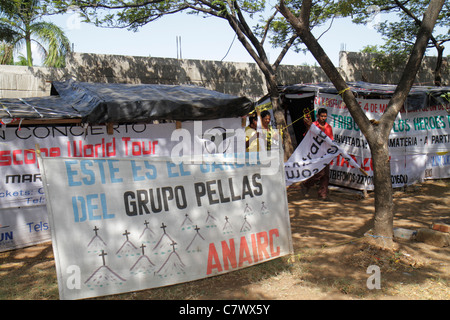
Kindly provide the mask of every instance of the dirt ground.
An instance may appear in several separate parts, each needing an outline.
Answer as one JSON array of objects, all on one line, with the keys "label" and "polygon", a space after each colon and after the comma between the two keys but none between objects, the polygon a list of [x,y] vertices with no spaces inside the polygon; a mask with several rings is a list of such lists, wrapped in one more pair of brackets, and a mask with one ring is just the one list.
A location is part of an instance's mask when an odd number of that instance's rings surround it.
[{"label": "dirt ground", "polygon": [[[450,247],[439,247],[415,241],[396,241],[396,249],[392,251],[380,250],[370,244],[366,232],[370,230],[374,209],[372,192],[367,196],[338,189],[331,189],[331,202],[317,201],[314,189],[308,197],[302,196],[297,187],[287,188],[294,249],[294,254],[223,275],[178,285],[106,297],[100,299],[134,300],[139,299],[177,299],[186,300],[214,299],[314,300],[345,299],[391,300],[401,299],[440,300],[450,300]],[[0,300],[41,299],[48,300],[59,299],[51,242],[22,249],[0,253]],[[436,180],[399,190],[394,192],[395,210],[394,226],[408,229],[429,228],[432,221],[450,217],[450,180]],[[374,274],[368,271],[369,266],[378,266],[380,271],[380,289],[368,289],[368,279]]]}]

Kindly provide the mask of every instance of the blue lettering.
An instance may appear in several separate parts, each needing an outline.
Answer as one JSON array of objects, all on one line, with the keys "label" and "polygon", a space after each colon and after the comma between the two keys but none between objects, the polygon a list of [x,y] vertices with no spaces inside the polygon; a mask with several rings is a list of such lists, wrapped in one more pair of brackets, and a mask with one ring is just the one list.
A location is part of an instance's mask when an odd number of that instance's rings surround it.
[{"label": "blue lettering", "polygon": [[[85,221],[87,217],[86,214],[86,206],[84,198],[80,196],[76,197],[77,196],[73,196],[72,199],[72,203],[74,214],[75,222],[81,222]],[[80,202],[81,216],[80,218],[78,203],[77,205],[77,203],[78,200]]]},{"label": "blue lettering", "polygon": [[177,165],[173,163],[168,161],[169,162],[166,162],[168,174],[169,178],[181,176],[187,176],[191,174],[191,172],[189,171],[185,171],[182,163],[181,162],[178,166],[179,168],[179,172],[174,172],[173,169]]},{"label": "blue lettering", "polygon": [[102,194],[88,194],[85,199],[83,196],[72,196],[72,203],[75,222],[83,222],[87,220],[87,219],[92,220],[111,219],[115,217],[115,214],[108,214],[106,196],[103,192]]},{"label": "blue lettering", "polygon": [[[123,181],[123,179],[121,178],[117,178],[115,174],[119,172],[119,169],[115,167],[114,168],[114,163],[118,162],[118,160],[108,160],[109,169],[110,173],[110,178],[112,183],[119,183]],[[102,178],[102,183],[104,183],[103,180],[103,175]]]},{"label": "blue lettering", "polygon": [[13,232],[11,231],[9,232],[1,233],[0,238],[0,242],[4,241],[13,240]]},{"label": "blue lettering", "polygon": [[173,173],[172,170],[173,167],[177,167],[175,166],[177,165],[171,162],[166,162],[167,167],[168,175],[170,178],[173,177],[177,177],[180,175],[177,172]]},{"label": "blue lettering", "polygon": [[101,195],[100,193],[100,197],[102,209],[103,219],[111,219],[115,217],[115,215],[113,214],[108,214],[107,211],[107,205],[106,196],[103,192]]},{"label": "blue lettering", "polygon": [[76,160],[69,160],[65,161],[66,170],[68,178],[69,186],[80,186],[82,185],[80,181],[74,181],[74,176],[78,175],[78,172],[74,170],[71,169],[71,166],[77,164],[78,161]]},{"label": "blue lettering", "polygon": [[146,179],[150,180],[155,179],[157,175],[157,171],[154,165],[150,164],[148,161],[144,161],[144,164],[145,168],[151,170],[151,172],[147,171],[146,170],[145,175],[139,175],[138,171],[142,170],[142,167],[137,165],[135,160],[131,160],[132,173],[134,182],[135,181],[142,181]]},{"label": "blue lettering", "polygon": [[[117,176],[120,170],[120,169],[114,166],[120,160],[111,160],[97,159],[95,160],[69,160],[65,161],[66,172],[67,174],[69,187],[70,186],[93,185],[99,182],[98,178],[103,185],[108,182],[113,183],[119,183],[123,182],[123,178]],[[107,179],[106,170],[108,170],[109,176],[109,182]],[[74,167],[79,161],[79,168]],[[105,167],[106,161],[108,165]],[[77,180],[77,175],[79,177]]]},{"label": "blue lettering", "polygon": [[81,172],[85,175],[91,178],[89,179],[86,177],[82,178],[83,183],[86,185],[91,185],[95,184],[95,173],[91,170],[86,167],[87,165],[92,166],[93,164],[93,162],[89,160],[82,160],[80,163]]}]

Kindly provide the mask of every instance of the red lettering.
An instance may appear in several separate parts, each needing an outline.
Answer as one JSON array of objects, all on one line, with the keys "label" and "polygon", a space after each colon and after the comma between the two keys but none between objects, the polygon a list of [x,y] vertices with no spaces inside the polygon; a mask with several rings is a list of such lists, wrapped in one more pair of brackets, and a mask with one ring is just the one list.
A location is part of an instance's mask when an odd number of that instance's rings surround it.
[{"label": "red lettering", "polygon": [[40,148],[41,153],[45,156],[48,157],[60,157],[61,155],[60,149],[57,147],[51,147],[50,149],[46,148]]},{"label": "red lettering", "polygon": [[368,171],[373,171],[373,165],[372,158],[364,158],[362,169],[367,172]]},{"label": "red lettering", "polygon": [[269,231],[269,235],[270,251],[271,257],[275,257],[280,255],[280,250],[281,250],[279,246],[277,246],[277,250],[275,252],[274,249],[274,236],[279,237],[279,234],[278,229],[272,229]]},{"label": "red lettering", "polygon": [[[34,149],[17,149],[15,150],[10,150],[0,151],[0,166],[23,165],[32,165],[37,163],[36,153]],[[56,147],[49,148],[51,149],[45,148],[41,148],[40,150],[43,155],[47,157],[57,157],[61,156],[60,148]]]},{"label": "red lettering", "polygon": [[251,264],[254,262],[252,260],[250,251],[245,237],[243,236],[240,241],[239,260],[239,265],[237,266],[242,267],[244,263],[245,262],[249,262],[247,263]]},{"label": "red lettering", "polygon": [[[148,155],[155,154],[156,152],[156,146],[158,143],[158,141],[131,141],[131,138],[127,137],[123,137],[122,140],[124,142],[125,150],[125,155],[129,155],[129,149],[131,149],[131,154],[134,156]],[[145,145],[148,144],[148,147]],[[131,142],[131,144],[128,143]]]},{"label": "red lettering", "polygon": [[35,150],[31,149],[28,149],[24,151],[24,158],[25,164],[33,164],[37,163]]},{"label": "red lettering", "polygon": [[12,156],[13,160],[13,164],[16,165],[22,165],[23,163],[23,161],[17,159],[17,155],[21,155],[22,154],[22,150],[13,150]]},{"label": "red lettering", "polygon": [[112,138],[112,142],[105,143],[105,139],[102,139],[102,142],[98,144],[87,144],[83,145],[83,141],[79,140],[79,141],[68,142],[68,157],[112,157],[116,155],[116,147],[115,138]]},{"label": "red lettering", "polygon": [[123,137],[122,140],[125,144],[125,155],[128,156],[128,142],[132,139],[128,137]]},{"label": "red lettering", "polygon": [[0,151],[0,166],[10,166],[11,164],[11,160],[10,153],[12,153],[8,150],[6,151]]},{"label": "red lettering", "polygon": [[262,260],[278,257],[281,252],[281,248],[275,244],[275,240],[279,237],[279,229],[272,229],[267,232],[265,231],[250,235],[251,247],[251,251],[246,236],[241,236],[239,243],[239,256],[237,261],[237,249],[235,239],[230,239],[227,241],[221,241],[222,255],[221,254],[222,260],[221,261],[214,243],[210,243],[207,262],[207,269],[206,274],[209,275],[215,270],[217,272],[227,271],[231,269],[240,268],[246,264],[250,265]]},{"label": "red lettering", "polygon": [[210,243],[209,248],[207,266],[207,275],[211,274],[213,269],[217,269],[218,272],[222,272],[222,268],[220,262],[214,243]]},{"label": "red lettering", "polygon": [[258,250],[256,238],[255,239],[255,234],[252,234],[251,237],[252,248],[253,254],[253,258],[255,263],[259,261],[258,256]]},{"label": "red lettering", "polygon": [[135,156],[140,156],[142,153],[141,148],[141,144],[138,142],[132,142],[132,155]]},{"label": "red lettering", "polygon": [[224,268],[225,270],[229,270],[229,261],[231,265],[231,268],[235,268],[237,267],[236,254],[234,239],[229,239],[230,243],[229,247],[226,241],[222,241],[222,248],[223,262]]},{"label": "red lettering", "polygon": [[258,254],[258,258],[259,260],[263,260],[265,258],[270,258],[268,251],[267,253],[267,248],[269,244],[267,232],[259,232],[261,233],[257,233],[257,240]]}]

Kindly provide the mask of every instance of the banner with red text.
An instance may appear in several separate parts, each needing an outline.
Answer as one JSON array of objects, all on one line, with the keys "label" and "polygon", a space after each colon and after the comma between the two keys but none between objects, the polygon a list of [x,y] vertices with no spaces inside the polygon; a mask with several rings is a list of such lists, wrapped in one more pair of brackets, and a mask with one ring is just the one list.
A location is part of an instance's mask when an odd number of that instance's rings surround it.
[{"label": "banner with red text", "polygon": [[[37,143],[44,157],[78,157],[101,158],[169,156],[173,147],[180,142],[171,140],[172,133],[175,129],[175,123],[167,123],[165,124],[124,124],[115,126],[112,134],[108,134],[106,126],[67,126],[11,127],[7,127],[0,130],[0,171],[2,178],[0,182],[0,208],[32,206],[46,204],[35,149]],[[182,129],[191,132],[192,140],[186,143],[194,143],[194,138],[208,132],[212,128],[218,128],[223,131],[242,127],[240,118],[231,118],[206,121],[183,122]],[[192,150],[190,144],[186,150]]]},{"label": "banner with red text", "polygon": [[[212,134],[221,134],[234,129],[241,129],[241,118],[230,118],[205,121],[190,121],[182,123],[181,129],[175,131],[175,123],[155,124],[123,124],[114,126],[112,134],[108,134],[106,126],[43,126],[13,127],[3,126],[0,131],[0,252],[23,247],[46,241],[51,239],[50,229],[47,222],[46,198],[38,165],[37,155],[35,150],[37,144],[43,156],[56,158],[61,157],[79,158],[83,157],[93,159],[138,157],[151,158],[157,156],[169,156],[174,147],[183,144],[183,149],[188,153],[196,149],[206,153],[217,152],[227,152],[234,146],[231,140],[217,139],[211,141]],[[188,138],[172,136],[174,131],[188,133]]]},{"label": "banner with red text", "polygon": [[[411,106],[405,108],[398,114],[390,134],[388,143],[391,157],[391,177],[393,187],[402,187],[428,178],[437,179],[450,177],[450,116],[446,109],[449,106],[437,105],[427,106],[423,105]],[[373,170],[370,149],[366,140],[340,96],[322,93],[315,97],[315,109],[326,108],[328,112],[327,122],[333,127],[334,141],[349,154],[368,175],[364,175],[341,156],[336,157],[330,165],[330,183],[358,189],[373,190]],[[356,99],[370,120],[379,120],[386,108],[389,100],[379,99]]]},{"label": "banner with red text", "polygon": [[286,185],[306,180],[318,173],[338,156],[346,161],[351,166],[354,168],[360,168],[358,164],[338,145],[333,141],[322,131],[315,125],[311,125],[311,126],[300,144],[285,164]]},{"label": "banner with red text", "polygon": [[262,164],[237,161],[226,157],[220,161],[195,163],[187,161],[176,163],[169,158],[131,159],[50,158],[45,156],[40,164],[44,182],[61,299],[79,299],[139,290],[169,285],[203,278],[228,272],[283,256],[292,252],[292,245],[284,174],[279,157],[275,162],[279,167],[266,170]]}]

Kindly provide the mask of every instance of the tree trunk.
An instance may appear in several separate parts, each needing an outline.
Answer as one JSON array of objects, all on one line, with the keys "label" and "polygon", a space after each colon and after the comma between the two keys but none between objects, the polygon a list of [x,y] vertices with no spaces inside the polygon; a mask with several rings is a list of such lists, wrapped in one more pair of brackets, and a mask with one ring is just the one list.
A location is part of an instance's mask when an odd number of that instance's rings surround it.
[{"label": "tree trunk", "polygon": [[27,60],[27,64],[29,67],[33,66],[32,58],[31,41],[31,35],[28,33],[27,33],[25,38],[26,44]]},{"label": "tree trunk", "polygon": [[393,227],[393,207],[394,209],[393,202],[391,177],[390,156],[387,140],[379,143],[372,143],[370,144],[373,166],[374,201],[375,211],[373,229],[373,236],[375,239],[376,243],[384,247],[392,247]]},{"label": "tree trunk", "polygon": [[[274,79],[267,79],[269,77],[266,77],[267,84],[268,89],[271,101],[273,112],[276,124],[280,134],[282,134],[282,141],[284,152],[284,160],[285,162],[289,159],[293,152],[293,147],[291,138],[289,133],[286,127],[287,127],[286,121],[285,117],[284,112],[281,106],[280,96],[276,82]],[[275,75],[272,77],[275,78]]]},{"label": "tree trunk", "polygon": [[342,96],[351,114],[366,138],[370,146],[373,164],[375,196],[375,207],[373,237],[377,240],[377,244],[383,247],[392,248],[393,240],[393,201],[388,142],[388,138],[394,121],[408,95],[423,57],[429,39],[439,13],[445,0],[431,0],[419,30],[415,44],[402,77],[387,107],[378,124],[371,124],[357,103],[355,98],[347,86],[345,81],[331,62],[328,57],[310,31],[309,19],[312,5],[312,0],[304,0],[298,17],[294,16],[292,12],[286,7],[284,1],[280,1],[278,8],[280,12],[292,26],[313,55],[336,88]]},{"label": "tree trunk", "polygon": [[438,52],[437,60],[435,68],[435,78],[434,83],[435,81],[435,86],[445,86],[445,83],[442,82],[442,71],[443,55],[444,47],[442,46],[438,46],[436,47]]}]

